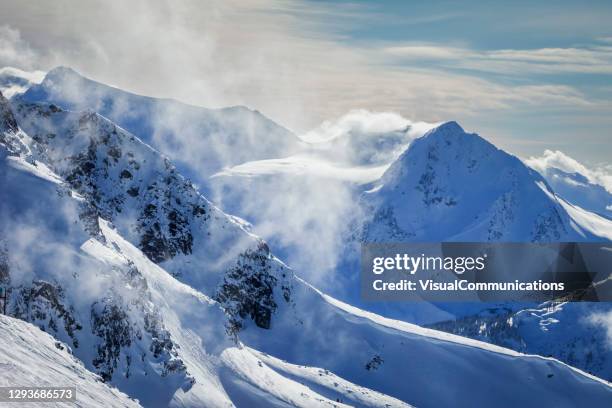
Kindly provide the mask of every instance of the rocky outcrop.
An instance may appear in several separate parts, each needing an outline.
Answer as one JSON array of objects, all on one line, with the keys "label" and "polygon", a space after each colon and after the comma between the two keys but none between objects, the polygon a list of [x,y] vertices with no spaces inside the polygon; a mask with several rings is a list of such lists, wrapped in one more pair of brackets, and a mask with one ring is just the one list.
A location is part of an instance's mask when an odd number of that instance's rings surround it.
[{"label": "rocky outcrop", "polygon": [[[276,290],[280,286],[283,302],[291,303],[291,290],[285,270],[277,271],[272,263],[272,257],[266,244],[262,242],[253,250],[249,250],[241,254],[235,267],[229,270],[225,276],[223,282],[217,290],[215,298],[224,308],[228,316],[226,330],[229,335],[235,338],[240,330],[244,328],[246,318],[250,318],[259,328],[270,329],[272,322],[272,316],[278,306],[277,300],[275,296]],[[274,276],[278,273],[282,274],[280,277]]]}]

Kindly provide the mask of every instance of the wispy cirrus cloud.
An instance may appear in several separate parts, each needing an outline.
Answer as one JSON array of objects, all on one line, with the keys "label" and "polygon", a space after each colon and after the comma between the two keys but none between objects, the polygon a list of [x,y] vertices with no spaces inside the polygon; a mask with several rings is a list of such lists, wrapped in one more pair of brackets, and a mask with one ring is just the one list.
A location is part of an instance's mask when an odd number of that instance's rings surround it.
[{"label": "wispy cirrus cloud", "polygon": [[604,44],[594,43],[586,46],[561,48],[514,49],[482,50],[433,44],[407,44],[384,47],[384,52],[395,58],[417,62],[426,62],[452,68],[470,69],[498,73],[519,75],[532,74],[578,73],[589,74],[612,74],[612,47],[603,40]]}]

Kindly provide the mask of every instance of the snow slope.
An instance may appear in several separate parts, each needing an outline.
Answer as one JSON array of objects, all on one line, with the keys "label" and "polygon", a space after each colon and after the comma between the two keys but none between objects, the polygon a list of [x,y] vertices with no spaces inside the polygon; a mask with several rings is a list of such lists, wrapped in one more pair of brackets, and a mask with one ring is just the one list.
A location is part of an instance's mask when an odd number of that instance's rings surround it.
[{"label": "snow slope", "polygon": [[[84,368],[82,363],[71,354],[70,348],[34,326],[23,321],[0,315],[0,382],[0,386],[41,387],[76,387],[76,402],[55,403],[54,406],[63,407],[91,407],[95,406],[114,407],[139,407],[140,405],[124,394],[102,382],[101,378],[95,375]],[[32,407],[47,407],[51,403],[44,402],[40,403],[23,403],[18,405]]]},{"label": "snow slope", "polygon": [[593,171],[560,152],[546,150],[542,158],[531,158],[525,159],[525,163],[541,173],[556,193],[565,200],[586,210],[608,218],[612,218],[612,193],[605,181],[605,172],[599,171]]},{"label": "snow slope", "polygon": [[583,175],[579,173],[570,173],[554,168],[548,168],[545,177],[557,194],[566,200],[579,206],[591,212],[599,214],[608,218],[612,218],[612,193],[606,190],[602,185],[596,184],[590,181]]},{"label": "snow slope", "polygon": [[[523,355],[497,347],[375,316],[327,297],[294,275],[293,271],[273,256],[264,242],[245,231],[242,225],[212,206],[164,158],[134,137],[101,117],[88,113],[69,112],[45,105],[16,106],[18,121],[11,117],[7,101],[0,101],[3,112],[0,169],[2,196],[0,211],[4,251],[2,280],[12,288],[9,312],[42,328],[70,345],[85,366],[147,406],[340,406],[345,403],[352,406],[540,406],[544,403],[562,407],[582,403],[594,407],[610,405],[612,389],[607,383],[551,359]],[[139,195],[126,193],[137,186]],[[142,242],[149,230],[153,239]],[[143,211],[155,202],[155,210]]]},{"label": "snow slope", "polygon": [[604,303],[548,303],[515,311],[501,308],[494,313],[482,313],[478,315],[460,318],[456,320],[437,323],[429,327],[497,344],[527,353],[536,353],[546,356],[552,356],[610,381],[612,377],[612,362],[609,341],[605,327],[602,327],[589,317],[609,313],[610,309],[609,305]]}]

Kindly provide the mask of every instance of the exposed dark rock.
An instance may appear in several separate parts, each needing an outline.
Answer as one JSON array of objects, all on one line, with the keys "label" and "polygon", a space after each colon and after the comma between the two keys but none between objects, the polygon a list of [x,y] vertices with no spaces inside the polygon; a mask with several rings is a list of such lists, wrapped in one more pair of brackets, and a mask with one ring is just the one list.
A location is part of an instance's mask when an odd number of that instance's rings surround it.
[{"label": "exposed dark rock", "polygon": [[[91,318],[92,332],[101,339],[97,347],[97,354],[92,363],[104,381],[111,381],[114,372],[117,368],[121,353],[121,349],[129,347],[131,345],[134,334],[133,330],[124,311],[116,305],[111,303],[104,304],[97,302],[91,306]],[[128,368],[130,361],[128,358]]]},{"label": "exposed dark rock", "polygon": [[81,330],[82,326],[77,320],[73,308],[65,303],[63,290],[60,286],[44,281],[37,280],[32,282],[32,286],[11,288],[11,297],[9,305],[9,314],[13,316],[35,324],[44,330],[49,330],[54,334],[58,334],[58,321],[64,322],[62,326],[75,348],[79,346],[77,336],[77,332]]},{"label": "exposed dark rock", "polygon": [[365,366],[366,370],[370,371],[375,370],[376,370],[382,365],[384,361],[381,357],[380,355],[375,355]]},{"label": "exposed dark rock", "polygon": [[[259,328],[270,329],[272,317],[278,306],[274,296],[274,290],[277,286],[278,280],[271,272],[270,257],[264,246],[260,244],[256,250],[248,250],[240,256],[236,266],[229,270],[226,274],[223,282],[218,289],[215,297],[224,307],[228,316],[227,333],[234,338],[244,326],[244,319],[250,318]],[[290,300],[290,291],[289,287],[283,287],[283,297],[288,303]]]}]

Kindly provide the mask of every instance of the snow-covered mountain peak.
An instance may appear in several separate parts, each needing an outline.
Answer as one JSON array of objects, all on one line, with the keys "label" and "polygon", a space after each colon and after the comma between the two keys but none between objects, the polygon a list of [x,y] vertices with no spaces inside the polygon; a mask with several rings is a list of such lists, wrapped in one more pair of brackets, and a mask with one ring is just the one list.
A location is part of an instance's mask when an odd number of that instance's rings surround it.
[{"label": "snow-covered mountain peak", "polygon": [[[409,180],[416,175],[415,170],[421,171],[422,178],[418,179],[425,201],[438,201],[426,187],[428,186],[434,190],[444,184],[449,187],[470,178],[472,182],[481,182],[491,178],[496,175],[488,171],[492,167],[510,167],[522,173],[532,173],[537,177],[536,173],[531,171],[516,158],[498,149],[492,144],[477,134],[465,132],[461,126],[455,121],[449,121],[429,131],[423,136],[414,140],[410,145],[390,167],[381,179],[383,185],[383,190],[392,190],[400,185],[415,180]],[[480,180],[480,176],[484,176],[484,180]]]},{"label": "snow-covered mountain peak", "polygon": [[458,122],[454,121],[447,121],[438,126],[430,131],[429,133],[443,134],[464,133],[465,133],[464,129],[460,126]]},{"label": "snow-covered mountain peak", "polygon": [[499,149],[477,134],[465,132],[456,122],[447,122],[430,131],[422,137],[414,140],[405,152],[389,168],[383,176],[378,187],[365,194],[364,198],[372,207],[373,218],[366,226],[366,239],[378,241],[403,240],[552,241],[567,239],[583,240],[596,235],[575,225],[542,176],[524,164],[520,159]]}]

